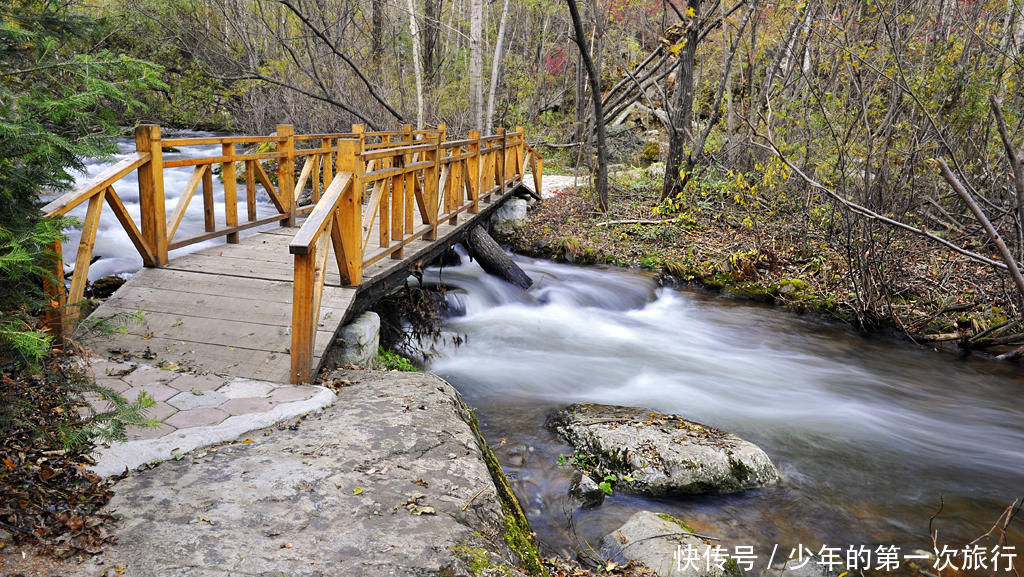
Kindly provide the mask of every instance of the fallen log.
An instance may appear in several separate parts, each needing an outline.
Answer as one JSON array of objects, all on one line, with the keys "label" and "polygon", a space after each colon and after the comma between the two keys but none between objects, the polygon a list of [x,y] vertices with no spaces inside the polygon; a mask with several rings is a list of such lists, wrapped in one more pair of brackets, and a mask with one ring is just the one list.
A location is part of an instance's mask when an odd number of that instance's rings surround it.
[{"label": "fallen log", "polygon": [[523,289],[528,289],[533,283],[532,279],[520,268],[512,260],[481,226],[476,226],[470,233],[467,240],[469,255],[479,262],[484,271]]}]

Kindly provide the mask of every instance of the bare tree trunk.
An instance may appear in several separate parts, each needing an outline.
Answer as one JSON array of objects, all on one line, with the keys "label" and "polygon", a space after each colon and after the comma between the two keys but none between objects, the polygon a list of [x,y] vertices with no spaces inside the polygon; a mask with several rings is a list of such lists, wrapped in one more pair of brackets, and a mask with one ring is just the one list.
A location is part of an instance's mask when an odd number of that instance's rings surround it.
[{"label": "bare tree trunk", "polygon": [[495,95],[502,66],[503,56],[503,43],[508,11],[509,0],[504,0],[503,6],[492,64],[492,69],[485,121],[486,124],[485,133],[491,133],[493,126],[493,116]]},{"label": "bare tree trunk", "polygon": [[575,0],[566,0],[572,18],[574,30],[574,40],[579,48],[580,56],[586,68],[589,77],[594,108],[594,119],[597,130],[598,171],[597,188],[600,209],[606,212],[608,205],[608,181],[607,158],[606,135],[600,84],[600,72],[596,68],[587,48],[579,11]]},{"label": "bare tree trunk", "polygon": [[407,0],[407,8],[409,13],[410,23],[410,34],[412,43],[414,74],[416,87],[417,107],[417,130],[423,130],[424,121],[423,79],[422,64],[420,53],[420,42],[415,8],[413,0]]},{"label": "bare tree trunk", "polygon": [[470,55],[469,74],[470,96],[470,125],[475,130],[483,130],[482,58],[482,34],[483,0],[470,0]]},{"label": "bare tree trunk", "polygon": [[[685,44],[679,53],[679,60],[675,92],[670,113],[669,148],[661,198],[664,199],[674,196],[683,190],[683,178],[680,173],[684,160],[684,153],[687,142],[692,141],[691,124],[696,46],[700,27],[695,17],[688,22],[688,30],[685,36]],[[701,0],[690,0],[690,7],[699,16],[701,8]]]},{"label": "bare tree trunk", "polygon": [[383,55],[383,46],[382,42],[383,34],[383,4],[384,0],[372,0],[372,14],[371,49],[372,65],[374,71],[379,81],[381,74],[381,62]]},{"label": "bare tree trunk", "polygon": [[550,19],[547,15],[543,15],[543,22],[535,53],[535,77],[539,80],[530,97],[530,105],[528,110],[529,120],[531,124],[536,123],[539,113],[538,106],[542,94],[540,81],[543,77],[543,49]]},{"label": "bare tree trunk", "polygon": [[423,38],[423,64],[425,80],[432,85],[436,85],[438,77],[438,69],[440,62],[438,54],[440,48],[439,43],[440,19],[443,4],[442,0],[425,0],[425,18]]}]

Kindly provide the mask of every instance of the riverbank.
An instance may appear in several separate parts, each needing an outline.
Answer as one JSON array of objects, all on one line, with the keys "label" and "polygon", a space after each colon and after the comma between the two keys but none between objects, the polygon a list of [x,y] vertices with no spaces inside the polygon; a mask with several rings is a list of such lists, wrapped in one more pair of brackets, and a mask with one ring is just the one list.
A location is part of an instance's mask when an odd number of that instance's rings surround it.
[{"label": "riverbank", "polygon": [[[235,439],[178,453],[163,463],[134,471],[114,486],[115,495],[104,509],[118,520],[109,530],[117,535],[117,543],[68,572],[74,575],[174,575],[283,574],[288,575],[479,574],[488,568],[541,575],[540,561],[529,525],[459,392],[439,378],[419,373],[350,370],[339,380],[335,405],[243,434]],[[6,551],[0,562],[3,573],[28,574],[17,551]]]},{"label": "riverbank", "polygon": [[[847,254],[831,237],[830,220],[838,215],[821,213],[798,222],[781,218],[749,218],[743,208],[723,197],[722,191],[697,190],[691,203],[678,198],[658,203],[656,181],[646,170],[633,169],[615,174],[609,212],[599,212],[584,187],[564,189],[531,209],[529,225],[499,239],[519,254],[578,264],[605,264],[648,269],[660,273],[663,282],[701,287],[741,298],[783,305],[797,312],[813,311],[837,318],[860,329],[893,332],[926,344],[951,343],[966,351],[980,350],[1014,359],[1024,338],[1012,312],[1016,298],[1012,284],[994,269],[927,242],[919,236],[892,231],[888,252],[903,255],[899,267],[879,270],[877,286],[862,286],[853,280],[851,266],[860,266],[870,255]],[[888,307],[864,311],[865,292],[886,292]]]}]

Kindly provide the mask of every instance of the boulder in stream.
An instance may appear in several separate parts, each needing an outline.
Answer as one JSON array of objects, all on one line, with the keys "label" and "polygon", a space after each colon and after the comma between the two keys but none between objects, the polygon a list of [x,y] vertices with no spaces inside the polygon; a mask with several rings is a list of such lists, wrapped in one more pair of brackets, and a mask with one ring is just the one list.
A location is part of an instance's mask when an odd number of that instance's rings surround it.
[{"label": "boulder in stream", "polygon": [[669,414],[661,414],[651,409],[582,403],[578,403],[555,412],[548,417],[547,425],[573,446],[577,455],[576,462],[591,462],[599,474],[611,473],[619,476],[613,487],[617,490],[660,496],[731,492],[776,484],[782,479],[778,470],[766,454],[757,446],[734,435]]},{"label": "boulder in stream", "polygon": [[724,547],[716,549],[718,544],[700,536],[690,527],[683,522],[667,514],[658,514],[648,511],[640,511],[634,515],[621,527],[603,538],[600,543],[600,554],[607,560],[632,560],[646,565],[660,576],[683,577],[738,577],[742,574],[734,560],[728,556]]}]

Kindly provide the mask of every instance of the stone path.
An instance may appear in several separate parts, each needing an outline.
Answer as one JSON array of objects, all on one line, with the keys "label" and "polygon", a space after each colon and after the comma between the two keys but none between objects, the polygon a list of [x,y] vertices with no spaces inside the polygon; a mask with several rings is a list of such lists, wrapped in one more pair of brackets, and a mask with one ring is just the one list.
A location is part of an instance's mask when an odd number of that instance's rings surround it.
[{"label": "stone path", "polygon": [[428,575],[517,574],[518,557],[505,543],[533,543],[527,523],[503,476],[494,477],[483,455],[485,444],[458,392],[440,378],[425,374],[371,371],[348,371],[352,384],[338,390],[338,404],[283,426],[252,431],[209,449],[193,452],[132,475],[117,484],[114,497],[105,509],[119,520],[112,529],[119,541],[69,573],[76,577],[221,577],[287,575],[293,577]]},{"label": "stone path", "polygon": [[[104,476],[122,472],[125,467],[132,468],[150,461],[171,459],[175,453],[188,451],[198,447],[227,440],[245,432],[273,424],[331,404],[336,397],[329,389],[316,386],[294,386],[206,373],[189,374],[133,362],[95,359],[90,363],[98,385],[111,389],[133,402],[142,391],[151,396],[157,403],[149,412],[149,417],[164,422],[160,427],[152,428],[129,427],[127,431],[128,442],[99,448],[95,471]],[[86,397],[96,411],[106,410],[110,403],[91,393]],[[89,409],[81,408],[84,415]]]}]

